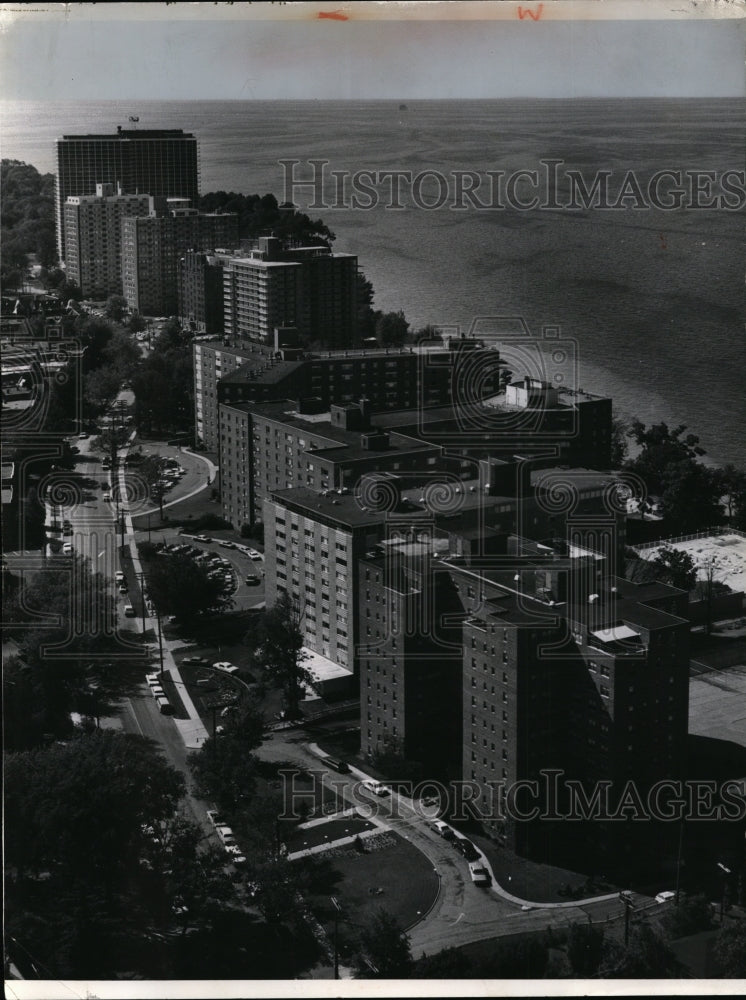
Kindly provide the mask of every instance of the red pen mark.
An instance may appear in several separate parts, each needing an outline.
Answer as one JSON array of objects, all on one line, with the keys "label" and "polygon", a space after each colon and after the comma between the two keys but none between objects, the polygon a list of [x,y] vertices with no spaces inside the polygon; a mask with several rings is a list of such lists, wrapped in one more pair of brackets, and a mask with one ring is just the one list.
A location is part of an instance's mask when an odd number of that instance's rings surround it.
[{"label": "red pen mark", "polygon": [[661,249],[667,249],[667,245],[665,237],[663,233],[659,233],[659,237],[661,241]]},{"label": "red pen mark", "polygon": [[332,19],[336,20],[345,21],[349,19],[347,15],[341,11],[332,11],[328,12],[318,12],[317,17],[319,19]]},{"label": "red pen mark", "polygon": [[520,6],[518,8],[518,15],[519,19],[523,20],[527,17],[534,21],[538,21],[541,18],[543,10],[543,3],[539,3],[535,12],[530,8],[524,8]]}]

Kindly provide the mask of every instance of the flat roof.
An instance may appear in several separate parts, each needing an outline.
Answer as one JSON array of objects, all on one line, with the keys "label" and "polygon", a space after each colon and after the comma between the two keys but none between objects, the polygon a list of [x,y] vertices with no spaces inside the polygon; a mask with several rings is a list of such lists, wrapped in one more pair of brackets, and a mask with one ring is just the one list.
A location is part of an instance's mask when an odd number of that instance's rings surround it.
[{"label": "flat roof", "polygon": [[[302,653],[306,654],[302,664],[309,672],[317,683],[352,677],[352,673],[349,669],[322,655],[306,646],[302,646]],[[304,700],[308,701],[320,698],[318,694],[304,686],[306,693]]]},{"label": "flat roof", "polygon": [[320,492],[309,487],[298,487],[271,491],[269,499],[278,501],[289,510],[295,510],[299,513],[312,519],[327,520],[353,528],[382,523],[387,518],[387,512],[369,509],[365,510],[358,499],[350,493],[341,495],[333,490],[326,497]]}]

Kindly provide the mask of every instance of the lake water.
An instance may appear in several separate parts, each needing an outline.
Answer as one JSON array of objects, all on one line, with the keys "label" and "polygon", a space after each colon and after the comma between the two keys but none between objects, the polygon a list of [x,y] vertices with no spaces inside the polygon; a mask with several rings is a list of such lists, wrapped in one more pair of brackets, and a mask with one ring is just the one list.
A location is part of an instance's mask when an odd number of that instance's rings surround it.
[{"label": "lake water", "polygon": [[[3,157],[28,161],[43,171],[55,171],[55,139],[64,132],[113,131],[135,113],[141,128],[184,128],[200,138],[201,191],[226,190],[284,196],[282,160],[300,159],[299,173],[310,176],[309,159],[328,160],[327,171],[439,171],[448,181],[445,206],[430,211],[414,203],[406,184],[401,209],[389,209],[388,186],[375,184],[379,204],[369,210],[349,206],[307,210],[337,233],[336,249],[358,254],[361,269],[374,284],[376,308],[403,311],[414,328],[429,324],[469,329],[478,318],[480,330],[518,328],[520,319],[535,337],[546,327],[557,328],[578,368],[569,376],[586,390],[611,394],[621,415],[685,424],[698,433],[711,461],[746,464],[743,213],[724,208],[541,210],[454,208],[454,173],[472,171],[487,184],[488,171],[541,170],[542,159],[562,160],[561,170],[578,169],[589,183],[597,170],[610,170],[613,201],[627,171],[634,170],[644,185],[656,170],[743,171],[743,106],[741,101],[487,101],[413,102],[405,110],[391,102],[7,102],[1,105]],[[294,198],[304,209],[313,196],[304,188]],[[434,199],[433,178],[422,187],[422,200]],[[330,176],[325,197],[333,204],[335,189]],[[483,186],[479,199],[490,200]]]}]

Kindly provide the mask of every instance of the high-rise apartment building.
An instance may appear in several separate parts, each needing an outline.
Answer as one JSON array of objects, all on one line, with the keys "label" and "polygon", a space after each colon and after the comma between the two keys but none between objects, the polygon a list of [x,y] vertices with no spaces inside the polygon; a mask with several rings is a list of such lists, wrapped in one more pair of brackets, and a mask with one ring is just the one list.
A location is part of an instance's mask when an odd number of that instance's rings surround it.
[{"label": "high-rise apartment building", "polygon": [[182,325],[197,335],[215,336],[223,333],[224,321],[223,271],[227,255],[219,253],[207,253],[189,249],[180,260],[177,275],[178,316]]},{"label": "high-rise apartment building", "polygon": [[264,344],[234,341],[201,341],[195,348],[195,396],[197,436],[211,451],[218,448],[217,404],[254,401],[313,400],[324,410],[332,404],[355,403],[365,396],[373,412],[410,410],[412,423],[417,424],[416,413],[457,401],[468,379],[461,378],[462,366],[467,367],[478,354],[492,375],[479,377],[480,390],[489,393],[500,364],[499,351],[484,348],[480,341],[449,341],[440,345],[337,351],[273,350]]},{"label": "high-rise apartment building", "polygon": [[237,256],[225,262],[224,277],[224,311],[226,336],[237,343],[248,340],[268,344],[272,343],[275,327],[294,327],[303,344],[315,343],[327,347],[351,347],[355,345],[357,306],[357,256],[334,253],[327,247],[286,247],[279,238],[265,237],[256,241],[256,246],[244,256]]},{"label": "high-rise apartment building", "polygon": [[97,184],[95,194],[69,196],[64,206],[66,277],[77,284],[85,298],[104,299],[113,294],[122,294],[122,263],[121,258],[122,220],[129,216],[147,216],[152,206],[152,198],[146,194],[126,194],[111,184]]},{"label": "high-rise apartment building", "polygon": [[234,214],[203,214],[187,206],[184,199],[167,199],[165,212],[161,209],[146,217],[124,219],[122,225],[122,270],[123,294],[132,309],[146,315],[176,315],[178,310],[178,277],[180,260],[187,250],[195,248],[205,250],[228,246],[238,241],[238,217]]},{"label": "high-rise apartment building", "polygon": [[223,516],[236,526],[262,520],[264,500],[278,490],[303,487],[325,490],[352,489],[367,473],[391,471],[403,476],[436,465],[441,450],[417,439],[378,430],[366,400],[354,405],[332,405],[329,410],[321,411],[318,406],[300,406],[292,402],[220,404],[220,437],[221,499]]},{"label": "high-rise apartment building", "polygon": [[64,206],[69,196],[94,194],[98,183],[121,184],[122,190],[160,197],[177,197],[190,199],[196,206],[199,196],[199,174],[197,141],[194,135],[179,129],[168,130],[126,129],[119,127],[114,134],[63,135],[57,142],[56,206],[58,252],[63,259],[66,252]]}]

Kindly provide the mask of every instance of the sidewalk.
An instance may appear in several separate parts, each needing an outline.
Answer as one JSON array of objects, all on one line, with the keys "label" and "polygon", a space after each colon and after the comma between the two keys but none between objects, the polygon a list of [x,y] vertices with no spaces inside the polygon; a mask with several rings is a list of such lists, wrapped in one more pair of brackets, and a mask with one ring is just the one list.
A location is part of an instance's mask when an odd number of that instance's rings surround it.
[{"label": "sidewalk", "polygon": [[[168,644],[162,641],[163,651],[163,669],[168,671],[173,683],[177,686],[183,705],[189,716],[188,720],[173,720],[182,738],[187,749],[199,749],[207,739],[209,735],[199,715],[180,674]],[[128,510],[124,517],[126,532],[126,543],[129,549],[135,575],[138,580],[142,579],[142,568],[139,557],[131,515]],[[152,628],[156,633],[160,628],[160,622],[147,616],[144,623],[146,632]],[[118,470],[120,488],[125,496],[125,465],[121,463]],[[143,621],[137,618],[138,628],[143,632]],[[132,437],[124,450],[125,455]]]}]

